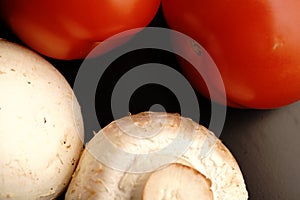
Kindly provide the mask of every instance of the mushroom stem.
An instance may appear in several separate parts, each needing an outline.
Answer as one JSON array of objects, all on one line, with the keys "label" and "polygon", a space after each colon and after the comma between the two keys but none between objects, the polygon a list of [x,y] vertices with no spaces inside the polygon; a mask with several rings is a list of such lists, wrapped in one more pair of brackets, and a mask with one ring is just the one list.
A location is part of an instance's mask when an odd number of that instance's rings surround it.
[{"label": "mushroom stem", "polygon": [[213,194],[210,188],[211,186],[211,181],[198,171],[188,166],[177,163],[173,163],[151,174],[145,185],[143,193],[143,200],[154,200],[152,199],[161,200],[193,200],[198,199],[213,200]]}]

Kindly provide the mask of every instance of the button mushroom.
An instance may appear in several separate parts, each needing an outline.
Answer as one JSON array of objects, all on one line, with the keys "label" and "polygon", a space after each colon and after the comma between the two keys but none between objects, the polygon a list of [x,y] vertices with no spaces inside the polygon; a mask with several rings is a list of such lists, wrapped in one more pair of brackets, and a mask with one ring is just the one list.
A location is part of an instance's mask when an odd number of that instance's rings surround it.
[{"label": "button mushroom", "polygon": [[79,105],[70,86],[63,76],[49,63],[44,59],[32,51],[19,45],[0,39],[0,199],[29,200],[41,199],[46,200],[54,199],[65,190],[71,178],[83,148],[82,138],[83,136],[83,125],[81,113]]},{"label": "button mushroom", "polygon": [[230,152],[212,132],[190,119],[174,114],[159,112],[144,112],[139,114],[127,116],[111,123],[96,134],[86,146],[66,193],[66,200],[82,199],[87,200],[105,199],[136,200],[185,200],[211,199],[218,200],[244,200],[248,198],[246,187],[241,171],[236,161]]}]

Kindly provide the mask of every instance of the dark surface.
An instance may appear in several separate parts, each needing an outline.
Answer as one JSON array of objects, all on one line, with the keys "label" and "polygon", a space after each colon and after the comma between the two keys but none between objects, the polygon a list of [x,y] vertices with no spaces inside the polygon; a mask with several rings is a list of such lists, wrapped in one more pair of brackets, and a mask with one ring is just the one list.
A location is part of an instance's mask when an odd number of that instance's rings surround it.
[{"label": "dark surface", "polygon": [[[269,110],[243,110],[228,108],[227,115],[224,128],[222,132],[221,139],[230,150],[238,162],[243,173],[249,194],[251,200],[298,200],[300,195],[300,173],[298,172],[300,168],[300,102],[279,109]],[[179,71],[181,71],[173,54],[150,50],[148,51],[138,51],[133,54],[120,59],[112,67],[105,80],[101,83],[105,89],[99,89],[95,95],[99,100],[96,107],[99,122],[102,127],[114,120],[110,108],[110,99],[112,90],[120,75],[126,71],[123,65],[129,66],[152,62],[165,64]],[[129,107],[130,112],[135,113],[149,109],[153,104],[160,104],[169,112],[180,112],[180,108],[177,100],[172,93],[165,88],[154,85],[150,85],[142,87],[134,93],[131,99]],[[68,61],[63,61],[46,58],[64,75],[72,86],[82,60]],[[199,105],[201,116],[200,123],[206,126],[209,124],[210,114],[210,102],[202,97],[198,93]],[[0,37],[23,44],[1,22],[0,27]],[[154,26],[167,27],[160,11],[157,16],[149,26]],[[150,93],[154,94],[152,96],[146,95]]]},{"label": "dark surface", "polygon": [[299,175],[300,164],[299,160],[300,148],[300,125],[299,121],[300,117],[300,103],[296,103],[285,107],[268,111],[240,110],[229,110],[226,123],[221,138],[235,156],[243,172],[247,185],[251,199],[258,200],[268,199],[277,200],[295,200],[299,199],[300,173]]}]

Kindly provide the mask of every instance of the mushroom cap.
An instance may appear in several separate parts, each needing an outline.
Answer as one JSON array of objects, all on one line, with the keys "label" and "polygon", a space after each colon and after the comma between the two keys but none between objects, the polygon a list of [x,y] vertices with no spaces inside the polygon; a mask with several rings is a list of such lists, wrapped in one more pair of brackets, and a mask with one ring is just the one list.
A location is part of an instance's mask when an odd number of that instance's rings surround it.
[{"label": "mushroom cap", "polygon": [[[199,188],[201,184],[200,176],[209,182],[209,189],[212,193],[215,200],[243,200],[248,198],[246,187],[241,171],[236,161],[230,152],[214,134],[203,126],[189,119],[176,114],[157,112],[145,112],[137,114],[124,117],[111,123],[96,134],[87,145],[80,160],[67,191],[66,196],[66,200],[84,199],[84,200],[109,199],[135,200],[146,199],[144,195],[149,194],[153,185],[153,177],[160,177],[160,181],[156,182],[163,188],[165,184],[163,179],[170,179],[169,175],[166,171],[171,170],[170,166],[175,165],[185,166],[187,172],[177,171],[183,175],[191,174],[190,169],[199,176]],[[195,187],[188,187],[184,188],[193,192]],[[183,177],[180,181],[188,180]]]},{"label": "mushroom cap", "polygon": [[0,199],[20,199],[24,200],[45,199],[53,199],[59,195],[67,186],[75,169],[77,161],[78,161],[83,147],[83,123],[80,108],[72,89],[64,78],[52,65],[39,55],[28,49],[19,45],[0,39],[0,170]]}]

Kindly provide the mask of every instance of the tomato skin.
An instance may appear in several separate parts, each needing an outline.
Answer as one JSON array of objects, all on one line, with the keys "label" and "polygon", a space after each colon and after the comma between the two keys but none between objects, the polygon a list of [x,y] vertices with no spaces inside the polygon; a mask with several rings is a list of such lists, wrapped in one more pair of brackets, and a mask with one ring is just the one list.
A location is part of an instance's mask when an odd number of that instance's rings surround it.
[{"label": "tomato skin", "polygon": [[[233,107],[266,109],[280,107],[299,100],[300,94],[300,1],[296,0],[273,0],[269,1],[261,0],[208,0],[162,0],[162,7],[168,25],[172,28],[188,35],[194,39],[206,49],[216,64],[221,74],[226,91],[227,104]],[[204,83],[200,76],[195,75],[195,72],[186,63],[182,65],[183,69],[197,90],[209,98],[209,95],[203,84],[214,84],[214,77],[209,77],[210,82]],[[193,49],[185,44],[178,44],[188,52],[193,53]]]},{"label": "tomato skin", "polygon": [[147,26],[154,17],[160,5],[160,0],[142,1],[144,0],[128,0],[124,1],[118,0],[65,0],[61,1],[57,0],[2,0],[0,3],[0,9],[2,17],[16,35],[26,44],[37,51],[49,57],[61,59],[71,59],[84,58],[90,50],[102,41],[114,35],[123,31],[135,28]]}]

